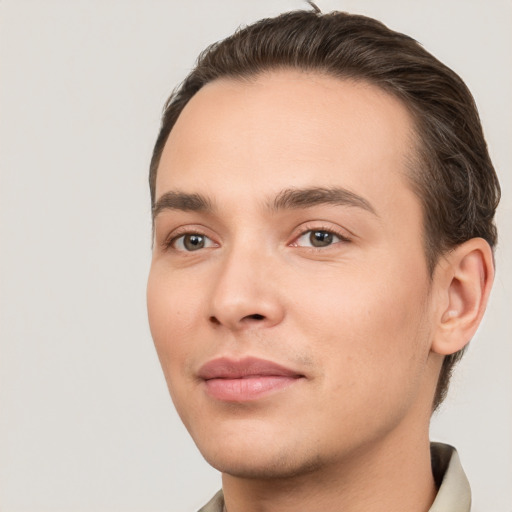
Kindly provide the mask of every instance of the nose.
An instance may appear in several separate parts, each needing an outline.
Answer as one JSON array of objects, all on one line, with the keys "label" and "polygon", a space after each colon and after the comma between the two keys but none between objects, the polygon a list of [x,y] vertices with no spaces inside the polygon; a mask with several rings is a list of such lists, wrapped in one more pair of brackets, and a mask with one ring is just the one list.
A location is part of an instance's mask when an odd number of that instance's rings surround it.
[{"label": "nose", "polygon": [[233,331],[271,327],[280,323],[284,319],[285,310],[278,281],[275,276],[271,258],[254,251],[236,251],[232,250],[223,262],[212,289],[210,301],[209,320],[212,324],[225,327]]}]

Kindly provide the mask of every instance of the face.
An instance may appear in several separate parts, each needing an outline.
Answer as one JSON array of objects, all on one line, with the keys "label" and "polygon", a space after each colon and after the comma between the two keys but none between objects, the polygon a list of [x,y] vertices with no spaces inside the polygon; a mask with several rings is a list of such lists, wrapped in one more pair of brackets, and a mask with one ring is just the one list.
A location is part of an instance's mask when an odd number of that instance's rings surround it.
[{"label": "face", "polygon": [[196,94],[182,112],[165,145],[157,176],[154,250],[148,286],[148,308],[151,331],[172,398],[183,421],[205,458],[224,473],[245,476],[285,476],[342,463],[359,450],[385,445],[400,434],[426,428],[435,381],[429,368],[431,293],[423,245],[421,204],[408,185],[406,174],[413,139],[411,118],[400,102],[372,85],[294,71],[280,71],[257,77],[249,82],[220,80],[207,85]]}]

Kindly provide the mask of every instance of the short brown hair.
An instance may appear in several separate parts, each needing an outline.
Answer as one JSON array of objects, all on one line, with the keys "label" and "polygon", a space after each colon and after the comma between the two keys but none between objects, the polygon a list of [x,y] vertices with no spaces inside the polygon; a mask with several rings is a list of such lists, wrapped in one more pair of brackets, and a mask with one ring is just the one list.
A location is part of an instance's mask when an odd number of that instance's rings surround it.
[{"label": "short brown hair", "polygon": [[[320,72],[336,77],[366,81],[379,87],[401,100],[411,113],[415,122],[417,145],[415,157],[416,165],[411,165],[410,181],[423,207],[425,250],[429,270],[432,275],[439,256],[455,246],[473,237],[483,237],[493,249],[497,241],[497,233],[493,218],[500,196],[500,186],[488,152],[475,102],[469,90],[458,75],[435,58],[410,36],[393,31],[377,20],[363,16],[337,12],[322,14],[316,11],[294,11],[272,18],[261,20],[236,32],[231,36],[208,47],[199,57],[195,67],[178,89],[174,91],[165,105],[161,127],[152,156],[149,179],[152,205],[154,205],[157,169],[165,143],[179,115],[190,99],[206,84],[219,78],[249,78],[269,70],[288,68]],[[461,351],[445,357],[439,379],[433,405],[434,411],[445,397],[453,367],[462,355]]]}]

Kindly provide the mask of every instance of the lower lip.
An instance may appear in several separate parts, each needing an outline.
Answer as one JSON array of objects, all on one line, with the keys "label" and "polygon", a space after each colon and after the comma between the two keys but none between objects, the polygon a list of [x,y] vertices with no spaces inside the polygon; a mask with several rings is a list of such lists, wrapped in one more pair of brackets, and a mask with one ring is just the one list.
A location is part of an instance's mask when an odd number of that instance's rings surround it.
[{"label": "lower lip", "polygon": [[255,376],[251,377],[228,379],[212,379],[205,381],[206,389],[207,393],[213,398],[224,401],[240,402],[256,400],[263,397],[286,388],[298,381],[301,377],[275,376]]}]

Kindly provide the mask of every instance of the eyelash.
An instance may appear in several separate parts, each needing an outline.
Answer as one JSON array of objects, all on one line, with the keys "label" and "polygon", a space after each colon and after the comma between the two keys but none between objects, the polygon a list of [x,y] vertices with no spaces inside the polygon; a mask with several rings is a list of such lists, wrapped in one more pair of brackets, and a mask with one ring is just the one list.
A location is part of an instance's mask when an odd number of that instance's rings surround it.
[{"label": "eyelash", "polygon": [[177,230],[173,232],[163,240],[162,245],[163,249],[166,250],[173,249],[173,244],[175,244],[178,239],[186,235],[195,235],[211,239],[205,233],[198,229],[192,229],[184,227]]},{"label": "eyelash", "polygon": [[[324,232],[329,234],[334,235],[340,239],[340,242],[347,243],[351,242],[351,239],[344,233],[337,229],[332,227],[313,225],[305,225],[301,230],[298,235],[294,237],[294,241],[293,244],[306,234],[312,232]],[[335,244],[330,244],[329,246],[323,247],[303,247],[301,248],[316,251],[324,251]]]},{"label": "eyelash", "polygon": [[[340,239],[341,242],[346,243],[352,242],[350,241],[352,240],[339,230],[335,229],[331,227],[314,225],[315,226],[311,226],[306,225],[294,238],[291,246],[299,247],[301,246],[294,245],[301,237],[310,232],[324,232],[335,236]],[[183,252],[173,247],[177,240],[186,235],[195,235],[207,238],[211,240],[211,238],[202,231],[188,228],[182,228],[174,232],[163,240],[162,244],[161,244],[164,250],[175,249],[176,251]],[[323,247],[302,247],[304,249],[319,251],[324,251],[335,244],[330,244],[329,246]]]}]

